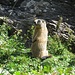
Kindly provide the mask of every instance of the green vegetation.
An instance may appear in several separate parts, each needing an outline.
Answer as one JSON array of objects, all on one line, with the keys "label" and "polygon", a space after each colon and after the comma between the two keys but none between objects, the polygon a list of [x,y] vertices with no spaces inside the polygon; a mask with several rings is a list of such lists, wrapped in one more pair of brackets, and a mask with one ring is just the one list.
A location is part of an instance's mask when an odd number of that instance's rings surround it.
[{"label": "green vegetation", "polygon": [[18,33],[13,35],[14,36],[9,37],[8,34],[8,29],[12,29],[6,24],[2,25],[0,25],[0,69],[4,69],[1,71],[0,72],[1,72],[0,75],[6,75],[3,70],[5,70],[9,72],[10,74],[7,75],[75,75],[75,55],[67,50],[67,47],[63,45],[59,39],[58,38],[56,39],[49,36],[48,39],[49,39],[48,44],[48,49],[50,54],[52,54],[52,57],[44,60],[42,60],[38,58],[32,58],[30,54],[29,55],[30,49],[28,49],[25,47],[23,42],[22,41],[22,37],[18,34],[20,34],[20,31],[16,32]]}]

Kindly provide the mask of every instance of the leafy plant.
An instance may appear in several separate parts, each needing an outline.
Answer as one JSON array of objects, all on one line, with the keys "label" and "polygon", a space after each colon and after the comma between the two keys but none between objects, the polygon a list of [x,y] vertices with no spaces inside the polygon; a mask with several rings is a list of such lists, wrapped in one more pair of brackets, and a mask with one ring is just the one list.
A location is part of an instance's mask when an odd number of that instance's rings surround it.
[{"label": "leafy plant", "polygon": [[[75,55],[67,50],[67,48],[61,43],[60,39],[56,38],[57,37],[53,38],[49,36],[48,39],[48,50],[51,55],[52,53],[52,57],[44,60],[42,60],[38,58],[32,58],[30,53],[30,48],[26,48],[24,43],[22,42],[22,38],[19,32],[16,34],[15,34],[11,37],[8,36],[8,28],[11,28],[7,26],[9,25],[4,24],[6,25],[1,25],[0,28],[0,69],[2,69],[2,72],[0,72],[0,75],[7,75],[3,72],[6,70],[9,74],[10,75],[75,75]],[[28,31],[28,36],[30,32],[31,31]]]},{"label": "leafy plant", "polygon": [[64,44],[63,46],[61,42],[58,38],[56,39],[49,36],[48,39],[49,39],[48,42],[48,49],[50,53],[55,55],[59,55],[63,54],[63,51],[67,49],[64,47]]}]

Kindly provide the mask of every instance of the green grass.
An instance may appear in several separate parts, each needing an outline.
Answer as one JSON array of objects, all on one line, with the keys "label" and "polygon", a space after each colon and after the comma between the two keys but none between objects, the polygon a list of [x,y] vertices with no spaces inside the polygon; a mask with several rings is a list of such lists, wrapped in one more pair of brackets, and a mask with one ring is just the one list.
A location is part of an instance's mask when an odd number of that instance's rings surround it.
[{"label": "green grass", "polygon": [[[48,46],[48,50],[51,55],[52,53],[52,57],[44,60],[42,60],[38,58],[32,58],[30,54],[29,55],[30,49],[29,47],[29,49],[25,47],[24,43],[19,40],[21,40],[20,36],[16,35],[16,34],[11,37],[8,37],[8,33],[6,25],[2,25],[1,27],[0,25],[0,68],[9,72],[10,74],[8,75],[75,75],[75,55],[73,53],[69,52],[65,46],[61,44],[61,42],[54,39],[49,36]],[[5,74],[3,70],[0,75],[6,75],[6,72]]]}]

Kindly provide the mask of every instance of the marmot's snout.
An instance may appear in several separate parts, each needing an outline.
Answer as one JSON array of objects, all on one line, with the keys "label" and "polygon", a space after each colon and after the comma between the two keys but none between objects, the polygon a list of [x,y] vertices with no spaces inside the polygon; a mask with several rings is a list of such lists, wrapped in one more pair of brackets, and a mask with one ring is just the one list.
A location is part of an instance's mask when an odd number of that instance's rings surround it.
[{"label": "marmot's snout", "polygon": [[38,25],[42,22],[38,19],[36,20],[34,20],[34,24],[37,25]]}]

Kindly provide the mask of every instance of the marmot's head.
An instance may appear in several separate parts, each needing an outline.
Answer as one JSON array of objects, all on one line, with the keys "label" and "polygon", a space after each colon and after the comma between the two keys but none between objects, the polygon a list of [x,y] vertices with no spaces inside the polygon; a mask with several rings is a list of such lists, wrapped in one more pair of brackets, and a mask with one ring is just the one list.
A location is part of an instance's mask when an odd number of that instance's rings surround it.
[{"label": "marmot's head", "polygon": [[35,19],[34,22],[36,27],[42,28],[46,27],[46,21],[42,19]]}]

